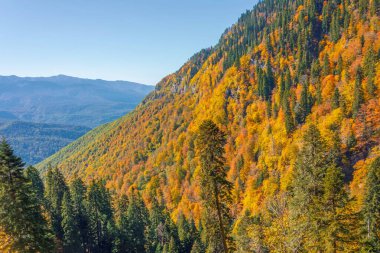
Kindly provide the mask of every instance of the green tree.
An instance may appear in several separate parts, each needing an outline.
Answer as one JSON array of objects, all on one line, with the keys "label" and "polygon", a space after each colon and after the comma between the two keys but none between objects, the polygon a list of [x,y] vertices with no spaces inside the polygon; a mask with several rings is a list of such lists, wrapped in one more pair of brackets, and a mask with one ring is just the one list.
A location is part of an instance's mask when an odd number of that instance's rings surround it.
[{"label": "green tree", "polygon": [[128,227],[127,227],[129,235],[130,251],[136,253],[145,252],[145,246],[146,242],[145,231],[147,225],[148,219],[148,212],[142,199],[138,192],[134,191],[131,195],[129,201],[127,212]]},{"label": "green tree", "polygon": [[116,209],[115,211],[117,232],[115,240],[114,247],[113,251],[118,253],[127,252],[128,252],[129,243],[128,238],[129,234],[128,227],[128,219],[127,214],[129,201],[127,195],[123,195],[119,198]]},{"label": "green tree", "polygon": [[56,168],[55,169],[49,168],[46,175],[45,188],[45,196],[47,209],[49,216],[52,229],[59,243],[58,247],[61,248],[62,246],[60,245],[63,239],[62,216],[62,202],[64,193],[68,191],[68,189],[64,178],[61,172]]},{"label": "green tree", "polygon": [[226,142],[225,134],[210,120],[206,120],[200,125],[197,138],[197,149],[201,167],[200,175],[201,187],[203,204],[207,213],[205,217],[207,225],[207,234],[209,241],[213,242],[218,247],[222,246],[220,250],[225,252],[229,252],[229,248],[233,248],[228,235],[231,227],[231,219],[229,210],[231,201],[231,193],[232,185],[226,178],[226,174],[224,152],[224,146]]},{"label": "green tree", "polygon": [[323,218],[321,215],[323,208],[323,202],[324,186],[323,181],[328,165],[329,167],[328,156],[324,142],[316,125],[311,125],[306,131],[303,138],[303,145],[298,156],[293,173],[293,179],[291,185],[291,197],[289,201],[290,216],[291,222],[291,227],[294,237],[293,241],[300,241],[297,247],[302,248],[307,251],[322,251],[323,247],[322,243],[323,239],[322,233],[323,229]]},{"label": "green tree", "polygon": [[36,192],[36,195],[41,204],[44,204],[44,185],[39,173],[37,169],[31,166],[29,166],[24,172],[25,177],[32,183],[32,185]]},{"label": "green tree", "polygon": [[20,158],[14,155],[14,152],[7,142],[3,139],[0,144],[0,226],[2,230],[11,240],[7,242],[1,242],[0,249],[6,252],[52,252],[52,246],[54,245],[50,231],[42,214],[40,201],[38,200],[37,191],[33,186],[31,181],[24,176],[23,169],[24,164]]},{"label": "green tree", "polygon": [[339,108],[340,99],[340,95],[339,91],[337,87],[335,87],[335,88],[332,100],[332,109],[336,109]]},{"label": "green tree", "polygon": [[362,83],[361,71],[362,70],[358,69],[355,80],[354,93],[354,99],[352,107],[353,116],[356,117],[359,111],[361,106],[364,102],[364,96],[363,92]]},{"label": "green tree", "polygon": [[324,245],[325,247],[324,252],[340,252],[347,248],[347,244],[350,240],[350,233],[354,232],[349,229],[351,216],[347,209],[347,205],[349,201],[344,185],[344,176],[340,167],[337,167],[333,165],[327,169],[325,177],[323,181],[324,185],[323,202],[323,218],[325,226],[324,225],[323,232]]},{"label": "green tree", "polygon": [[89,248],[91,252],[98,253],[108,253],[112,251],[113,243],[113,234],[114,230],[113,211],[111,205],[111,199],[109,191],[106,188],[103,182],[97,181],[93,181],[90,185],[88,190],[87,197],[87,210],[89,221]]},{"label": "green tree", "polygon": [[63,239],[63,251],[66,253],[72,253],[79,252],[83,251],[80,238],[80,233],[78,225],[75,219],[75,215],[72,201],[69,192],[65,192],[63,197],[62,204],[62,217]]},{"label": "green tree", "polygon": [[372,163],[369,168],[366,185],[366,193],[363,211],[364,221],[364,232],[365,230],[364,247],[367,252],[380,252],[380,158],[376,158]]},{"label": "green tree", "polygon": [[372,98],[375,94],[376,87],[374,83],[375,79],[376,56],[376,55],[374,51],[373,46],[371,46],[367,52],[364,58],[363,71],[364,75],[367,79],[367,83],[366,87],[368,93]]},{"label": "green tree", "polygon": [[82,180],[77,178],[72,181],[70,188],[70,193],[73,204],[74,219],[78,227],[79,235],[81,243],[80,249],[87,253],[88,236],[89,228],[89,222],[87,213],[86,208],[87,204],[86,203],[86,193],[87,189]]},{"label": "green tree", "polygon": [[195,238],[194,237],[197,233],[194,222],[188,222],[188,221],[183,214],[180,214],[180,215],[177,221],[178,234],[180,242],[181,242],[181,247],[180,252],[185,253],[190,253]]}]

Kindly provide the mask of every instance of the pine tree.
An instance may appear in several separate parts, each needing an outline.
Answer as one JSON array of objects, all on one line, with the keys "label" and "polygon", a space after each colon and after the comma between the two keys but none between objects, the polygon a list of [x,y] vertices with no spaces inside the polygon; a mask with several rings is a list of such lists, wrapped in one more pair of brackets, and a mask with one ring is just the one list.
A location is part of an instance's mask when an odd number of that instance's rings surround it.
[{"label": "pine tree", "polygon": [[87,190],[82,180],[78,178],[73,180],[70,186],[70,193],[73,204],[74,219],[78,227],[79,235],[81,243],[80,244],[80,248],[83,252],[87,252],[88,240],[89,224],[88,216],[86,210],[86,192]]},{"label": "pine tree", "polygon": [[180,252],[185,253],[190,253],[192,246],[194,242],[194,236],[197,232],[194,223],[189,223],[183,214],[180,214],[180,215],[177,221],[178,233],[179,239],[181,243],[181,248]]},{"label": "pine tree", "polygon": [[375,93],[376,87],[374,83],[375,79],[376,56],[372,45],[367,52],[364,59],[363,70],[364,75],[367,79],[367,84],[366,86],[368,94],[372,97],[376,94]]},{"label": "pine tree", "polygon": [[300,241],[298,247],[302,247],[307,251],[322,251],[323,247],[322,243],[323,239],[321,232],[323,227],[323,218],[321,215],[322,209],[324,208],[322,202],[324,190],[323,180],[329,163],[324,141],[322,139],[319,130],[315,125],[311,125],[304,134],[303,141],[304,141],[302,149],[300,150],[293,174],[293,179],[291,185],[291,192],[292,196],[289,204],[291,220],[291,226],[294,236],[293,241]]},{"label": "pine tree", "polygon": [[194,243],[193,245],[190,253],[203,253],[205,252],[205,248],[201,240],[199,239],[201,238],[197,238]]},{"label": "pine tree", "polygon": [[93,181],[90,185],[88,190],[87,197],[87,210],[89,221],[89,248],[91,252],[100,253],[111,253],[113,245],[112,235],[114,226],[110,195],[103,182],[97,181]]},{"label": "pine tree", "polygon": [[129,203],[128,198],[126,195],[122,195],[118,201],[115,216],[116,216],[116,220],[117,234],[115,240],[113,251],[118,253],[127,252],[128,252],[129,243],[128,238],[129,238],[128,223],[127,213],[128,209],[128,205]]},{"label": "pine tree", "polygon": [[294,121],[291,110],[290,109],[289,103],[287,99],[284,99],[284,103],[283,101],[284,107],[285,121],[285,125],[286,131],[288,135],[292,133],[294,129]]},{"label": "pine tree", "polygon": [[330,73],[330,62],[328,54],[327,53],[324,55],[323,62],[322,75],[325,76],[329,75]]},{"label": "pine tree", "polygon": [[340,95],[339,91],[337,87],[335,87],[335,88],[332,100],[332,109],[335,109],[339,108],[340,96]]},{"label": "pine tree", "polygon": [[206,120],[200,125],[197,140],[198,155],[200,160],[201,170],[200,175],[203,205],[207,211],[207,217],[205,217],[207,228],[208,237],[209,241],[213,242],[215,247],[221,247],[221,250],[227,253],[232,244],[229,245],[229,241],[228,234],[230,230],[230,226],[231,218],[229,212],[231,197],[231,191],[232,187],[231,183],[227,181],[226,176],[224,152],[224,147],[226,140],[224,133],[210,120]]},{"label": "pine tree", "polygon": [[23,171],[24,164],[20,158],[14,155],[13,151],[7,142],[3,139],[0,145],[0,226],[5,234],[10,237],[11,241],[3,241],[0,245],[0,250],[7,252],[24,252],[28,253],[47,252],[52,252],[52,248],[53,244],[52,237],[45,220],[42,214],[40,201],[38,200],[37,191],[33,186],[31,181],[24,176]]},{"label": "pine tree", "polygon": [[364,246],[365,252],[380,252],[380,158],[376,158],[372,163],[369,169],[367,177],[366,188],[366,192],[364,206],[363,210],[364,222],[364,229],[365,233],[364,242]]},{"label": "pine tree", "polygon": [[129,236],[128,241],[129,239],[130,248],[129,252],[139,253],[145,252],[146,239],[145,234],[145,229],[147,225],[148,216],[148,212],[143,201],[140,196],[137,192],[133,192],[130,198],[129,205],[127,210],[127,214],[128,226]]},{"label": "pine tree", "polygon": [[72,201],[69,192],[65,192],[63,197],[62,204],[62,218],[63,240],[63,250],[65,253],[69,253],[82,252],[83,250],[81,248],[80,233],[78,225],[75,219],[75,215]]},{"label": "pine tree", "polygon": [[41,178],[37,169],[31,166],[29,166],[24,172],[26,178],[32,183],[32,187],[35,189],[36,193],[36,195],[41,204],[43,205],[45,201],[44,200],[44,186],[43,181]]},{"label": "pine tree", "polygon": [[68,191],[68,189],[64,178],[61,172],[56,168],[55,169],[49,168],[46,175],[45,192],[45,196],[47,209],[49,216],[52,229],[58,241],[58,248],[61,248],[63,246],[61,244],[63,239],[62,216],[62,202],[64,193]]},{"label": "pine tree", "polygon": [[349,199],[344,187],[344,176],[340,167],[331,166],[326,170],[326,175],[323,181],[324,182],[323,205],[324,206],[323,213],[323,217],[325,225],[323,229],[323,236],[325,249],[323,250],[326,252],[337,252],[342,251],[347,248],[347,244],[349,241],[349,236],[350,232],[349,227],[350,215],[346,209]]},{"label": "pine tree", "polygon": [[364,102],[364,96],[362,86],[361,70],[359,69],[357,72],[355,81],[354,92],[354,99],[352,107],[353,117],[356,117],[359,111],[361,106]]}]

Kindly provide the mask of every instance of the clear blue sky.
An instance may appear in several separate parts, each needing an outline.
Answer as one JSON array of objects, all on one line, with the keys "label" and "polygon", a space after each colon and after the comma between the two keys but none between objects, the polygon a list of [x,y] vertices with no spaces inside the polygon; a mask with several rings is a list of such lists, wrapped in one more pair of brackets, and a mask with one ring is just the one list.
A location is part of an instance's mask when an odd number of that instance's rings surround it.
[{"label": "clear blue sky", "polygon": [[62,74],[90,78],[100,78],[110,80],[127,80],[150,84],[155,84],[166,75],[175,71],[192,55],[203,48],[215,45],[223,31],[235,22],[245,10],[252,8],[257,0],[0,0],[0,75],[39,76],[48,76]]}]

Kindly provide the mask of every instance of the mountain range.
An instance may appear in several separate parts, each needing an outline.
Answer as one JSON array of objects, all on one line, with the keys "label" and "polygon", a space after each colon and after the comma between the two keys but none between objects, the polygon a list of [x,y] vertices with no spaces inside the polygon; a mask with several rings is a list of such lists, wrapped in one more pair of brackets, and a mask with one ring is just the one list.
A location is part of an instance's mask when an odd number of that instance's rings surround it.
[{"label": "mountain range", "polygon": [[17,155],[21,156],[26,164],[31,165],[41,161],[84,134],[96,126],[112,121],[134,109],[135,107],[154,87],[125,81],[111,81],[84,79],[60,75],[51,77],[32,77],[0,76],[0,136],[5,137],[12,145]]},{"label": "mountain range", "polygon": [[155,86],[144,85],[136,83],[124,81],[115,81],[95,80],[78,78],[62,75],[48,77],[32,77],[0,76],[0,118],[39,123],[47,123],[86,126],[91,128],[114,120],[134,109],[137,104],[144,98],[146,94],[153,90]]}]

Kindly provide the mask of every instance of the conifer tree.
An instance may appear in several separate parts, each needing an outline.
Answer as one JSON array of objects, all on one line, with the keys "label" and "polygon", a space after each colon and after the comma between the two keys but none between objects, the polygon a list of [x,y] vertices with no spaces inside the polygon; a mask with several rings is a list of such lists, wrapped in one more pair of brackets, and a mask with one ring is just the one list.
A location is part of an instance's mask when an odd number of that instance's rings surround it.
[{"label": "conifer tree", "polygon": [[130,251],[136,253],[145,252],[146,239],[145,234],[145,228],[147,224],[148,214],[144,203],[140,196],[137,192],[133,192],[129,200],[129,206],[128,204],[127,214],[128,226]]},{"label": "conifer tree", "polygon": [[291,219],[291,226],[294,236],[294,241],[299,241],[299,250],[314,251],[323,251],[323,246],[322,244],[323,238],[321,234],[323,226],[323,217],[320,215],[323,208],[323,197],[324,189],[323,180],[329,163],[324,141],[322,139],[319,130],[315,125],[311,125],[306,131],[303,138],[303,146],[299,153],[297,161],[295,165],[291,187],[291,196],[289,204]]},{"label": "conifer tree", "polygon": [[374,83],[375,79],[376,56],[372,45],[367,52],[364,58],[363,71],[364,75],[367,79],[367,84],[366,86],[368,94],[372,97],[376,94],[375,93],[376,87]]},{"label": "conifer tree", "polygon": [[226,176],[224,152],[224,146],[226,142],[225,134],[210,120],[206,120],[200,125],[197,140],[197,144],[198,156],[200,160],[201,170],[200,172],[203,204],[208,215],[205,218],[207,225],[207,237],[214,245],[214,252],[222,251],[226,253],[230,250],[232,244],[229,245],[229,235],[231,218],[229,212],[231,197],[231,191],[232,187],[231,183],[227,181]]},{"label": "conifer tree", "polygon": [[88,244],[89,221],[86,209],[87,204],[86,203],[86,193],[87,189],[82,180],[77,178],[72,181],[70,188],[70,194],[73,204],[74,219],[78,227],[79,235],[81,244],[79,248],[86,252]]},{"label": "conifer tree", "polygon": [[354,90],[354,99],[352,107],[353,116],[356,117],[360,109],[360,108],[364,101],[364,97],[362,85],[361,71],[359,68],[356,75]]},{"label": "conifer tree", "polygon": [[36,193],[36,195],[41,204],[44,205],[44,185],[39,173],[37,169],[31,166],[29,166],[25,171],[24,173],[26,178],[32,183],[32,187],[35,189]]},{"label": "conifer tree", "polygon": [[5,234],[10,237],[11,241],[4,241],[0,242],[0,250],[15,252],[37,253],[38,252],[52,252],[53,241],[50,231],[42,214],[40,201],[38,200],[37,191],[33,186],[31,181],[23,175],[23,170],[24,164],[20,158],[14,155],[13,151],[7,142],[3,139],[0,144],[0,227]]},{"label": "conifer tree", "polygon": [[81,248],[80,233],[78,225],[75,219],[75,215],[72,201],[69,192],[65,192],[63,197],[62,204],[62,218],[63,240],[63,250],[65,253],[69,253],[82,252],[83,250]]},{"label": "conifer tree", "polygon": [[194,242],[194,235],[197,233],[194,223],[192,222],[189,223],[183,214],[181,214],[178,219],[177,221],[178,233],[179,239],[181,243],[181,247],[180,252],[185,253],[190,253],[192,246]]},{"label": "conifer tree", "polygon": [[344,176],[340,167],[332,165],[326,170],[326,174],[324,180],[323,207],[323,217],[325,225],[323,228],[324,249],[325,252],[340,252],[347,248],[347,244],[350,240],[349,235],[354,231],[350,231],[349,227],[351,216],[347,209],[347,205],[349,201],[347,194],[344,187]]},{"label": "conifer tree", "polygon": [[113,250],[119,253],[125,252],[128,252],[129,243],[128,238],[129,238],[128,223],[127,213],[128,209],[128,198],[126,195],[122,195],[118,201],[116,211],[115,209],[116,223],[117,231]]},{"label": "conifer tree", "polygon": [[87,210],[89,221],[89,248],[91,252],[100,253],[111,253],[113,245],[112,234],[114,231],[113,214],[111,204],[110,194],[103,183],[99,181],[93,181],[90,185],[88,190],[87,197]]},{"label": "conifer tree", "polygon": [[56,168],[55,169],[49,168],[46,176],[45,191],[45,196],[47,209],[49,216],[52,229],[59,243],[58,248],[60,248],[63,239],[62,216],[62,202],[64,193],[68,191],[68,189],[64,178],[61,172]]},{"label": "conifer tree", "polygon": [[340,95],[339,91],[337,87],[335,87],[335,88],[332,100],[332,109],[337,109],[339,106],[340,99]]},{"label": "conifer tree", "polygon": [[366,192],[364,206],[363,210],[364,222],[364,249],[368,252],[380,252],[380,158],[376,158],[372,163],[369,169],[367,177],[366,188]]}]

